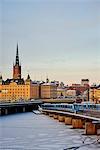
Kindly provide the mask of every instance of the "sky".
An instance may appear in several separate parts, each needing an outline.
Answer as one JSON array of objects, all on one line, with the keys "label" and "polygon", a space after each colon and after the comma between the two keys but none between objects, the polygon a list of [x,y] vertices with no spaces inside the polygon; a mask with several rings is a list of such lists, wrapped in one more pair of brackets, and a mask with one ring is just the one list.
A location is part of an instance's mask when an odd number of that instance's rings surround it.
[{"label": "sky", "polygon": [[44,80],[47,76],[51,80],[57,80],[62,81],[66,84],[76,83],[80,83],[81,79],[89,78],[91,84],[94,83],[100,83],[100,21],[100,0],[0,0],[0,62],[0,71],[4,79],[8,78],[12,78],[12,72],[13,62],[15,62],[16,48],[18,41],[19,51],[19,55],[21,63],[22,69],[22,77],[26,79],[28,72],[30,75],[32,80]]}]

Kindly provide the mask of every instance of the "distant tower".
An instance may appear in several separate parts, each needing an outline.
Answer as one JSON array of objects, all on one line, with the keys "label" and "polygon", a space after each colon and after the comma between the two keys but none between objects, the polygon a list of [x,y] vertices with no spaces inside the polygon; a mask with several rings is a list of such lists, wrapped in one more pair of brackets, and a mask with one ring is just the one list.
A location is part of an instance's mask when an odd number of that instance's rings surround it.
[{"label": "distant tower", "polygon": [[30,75],[28,74],[26,81],[27,79],[27,81],[31,81]]},{"label": "distant tower", "polygon": [[47,75],[46,82],[47,83],[49,83],[49,79]]},{"label": "distant tower", "polygon": [[81,79],[81,85],[85,85],[85,84],[89,85],[89,79]]},{"label": "distant tower", "polygon": [[18,45],[17,43],[16,56],[15,64],[13,64],[13,79],[21,79],[21,65],[19,65],[19,58],[18,49]]},{"label": "distant tower", "polygon": [[2,76],[0,73],[0,85],[2,85],[2,80],[3,82]]}]

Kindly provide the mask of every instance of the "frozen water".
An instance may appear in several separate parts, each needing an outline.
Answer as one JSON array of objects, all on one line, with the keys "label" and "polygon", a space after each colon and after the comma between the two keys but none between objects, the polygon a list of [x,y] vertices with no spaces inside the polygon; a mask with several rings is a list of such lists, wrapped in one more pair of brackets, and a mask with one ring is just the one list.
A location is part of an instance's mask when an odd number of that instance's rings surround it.
[{"label": "frozen water", "polygon": [[[83,136],[84,130],[80,129],[80,130],[75,129],[71,129],[71,126],[64,125],[64,123],[57,122],[59,121],[44,115],[38,115],[31,113],[19,113],[21,114],[17,114],[5,116],[0,117],[0,150],[46,150],[62,150],[73,147],[77,147],[78,150],[92,150],[97,149],[95,150],[100,150],[100,144],[98,143],[96,143],[96,136],[88,137],[87,139],[86,136],[84,134]],[[81,142],[84,141],[85,137],[86,138],[85,144]]]}]

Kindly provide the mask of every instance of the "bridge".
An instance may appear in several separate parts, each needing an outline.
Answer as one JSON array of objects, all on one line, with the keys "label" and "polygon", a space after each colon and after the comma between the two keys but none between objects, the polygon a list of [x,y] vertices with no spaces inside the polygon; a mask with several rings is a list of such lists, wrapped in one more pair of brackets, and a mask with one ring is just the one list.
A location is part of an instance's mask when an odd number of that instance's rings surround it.
[{"label": "bridge", "polygon": [[95,135],[99,134],[100,130],[99,131],[100,127],[100,116],[99,118],[95,117],[93,117],[86,115],[73,113],[65,111],[53,110],[44,109],[42,110],[45,115],[50,115],[48,116],[55,118],[53,119],[57,119],[60,121],[58,122],[63,122],[67,125],[71,125],[73,127],[71,128],[78,129],[85,129],[85,132],[83,132],[87,135]]},{"label": "bridge", "polygon": [[62,98],[58,98],[56,99],[42,99],[43,103],[66,103],[70,104],[74,103],[76,99],[74,98],[64,98],[60,99]]},{"label": "bridge", "polygon": [[43,102],[40,100],[33,100],[35,101],[31,101],[25,102],[26,101],[20,102],[6,103],[0,103],[0,116],[3,115],[11,114],[15,113],[26,112],[31,112],[33,109],[36,110],[38,109],[38,105],[41,105]]}]

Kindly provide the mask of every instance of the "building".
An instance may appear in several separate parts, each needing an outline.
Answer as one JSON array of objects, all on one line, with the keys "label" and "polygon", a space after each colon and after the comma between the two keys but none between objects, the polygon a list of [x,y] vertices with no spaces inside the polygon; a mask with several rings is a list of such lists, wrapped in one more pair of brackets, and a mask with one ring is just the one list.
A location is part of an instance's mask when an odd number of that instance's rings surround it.
[{"label": "building", "polygon": [[65,98],[66,96],[66,90],[68,89],[65,88],[57,87],[57,98]]},{"label": "building", "polygon": [[4,81],[1,75],[0,78],[0,101],[16,101],[23,100],[38,99],[39,97],[39,84],[37,83],[33,83],[31,80],[29,75],[28,75],[26,80],[25,81],[22,77],[21,79],[21,66],[19,62],[18,46],[18,45],[17,43],[16,57],[15,64],[13,64],[13,78],[11,79],[6,79],[8,80]]},{"label": "building", "polygon": [[69,86],[69,89],[72,90],[76,90],[76,95],[82,95],[84,92],[85,91],[89,89],[89,85],[87,84],[82,85],[80,84],[71,84],[73,85]]},{"label": "building", "polygon": [[66,92],[66,96],[70,96],[75,97],[76,95],[76,90],[67,90]]},{"label": "building", "polygon": [[48,82],[50,80],[46,80],[47,82],[40,85],[42,86],[40,87],[41,89],[40,88],[41,94],[42,95],[40,95],[42,99],[48,99],[53,98],[57,98],[57,85],[54,83]]},{"label": "building", "polygon": [[87,79],[82,79],[81,82],[81,84],[71,84],[73,85],[69,86],[69,90],[75,90],[76,91],[76,95],[77,97],[81,97],[82,101],[89,101],[89,80]]},{"label": "building", "polygon": [[83,85],[89,85],[89,79],[81,79],[81,85],[85,86]]},{"label": "building", "polygon": [[90,101],[96,103],[100,103],[100,85],[97,87],[90,87],[89,93]]}]

